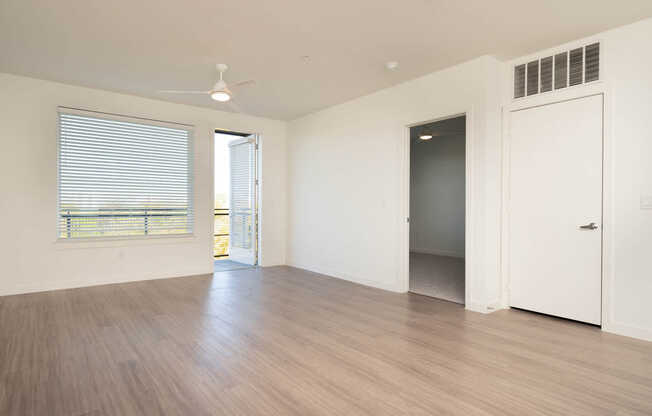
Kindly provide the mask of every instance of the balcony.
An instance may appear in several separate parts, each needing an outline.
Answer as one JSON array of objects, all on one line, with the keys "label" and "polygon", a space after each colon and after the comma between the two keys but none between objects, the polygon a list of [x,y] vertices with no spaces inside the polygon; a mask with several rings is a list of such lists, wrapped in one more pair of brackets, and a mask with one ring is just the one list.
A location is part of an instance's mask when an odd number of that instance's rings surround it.
[{"label": "balcony", "polygon": [[228,258],[229,254],[228,252],[230,231],[229,210],[228,208],[214,208],[214,249],[213,251],[215,259],[221,259]]},{"label": "balcony", "polygon": [[188,208],[140,208],[61,208],[59,215],[59,237],[64,239],[73,238],[131,236],[182,234],[191,232],[190,214]]},{"label": "balcony", "polygon": [[[125,236],[179,234],[187,233],[188,215],[188,209],[154,208],[114,208],[110,209],[61,209],[60,216],[59,238],[77,238],[115,236]],[[221,259],[228,258],[228,252],[230,231],[229,208],[214,208],[214,246],[213,253],[215,259]]]}]

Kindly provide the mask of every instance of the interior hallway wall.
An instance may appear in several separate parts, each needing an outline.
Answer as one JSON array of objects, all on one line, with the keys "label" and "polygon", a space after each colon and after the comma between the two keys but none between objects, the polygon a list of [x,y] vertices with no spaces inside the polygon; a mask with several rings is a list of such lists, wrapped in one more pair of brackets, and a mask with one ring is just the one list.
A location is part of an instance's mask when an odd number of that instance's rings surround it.
[{"label": "interior hallway wall", "polygon": [[472,175],[472,191],[476,202],[471,219],[473,231],[474,258],[468,267],[475,278],[467,285],[470,297],[466,303],[466,308],[486,312],[500,301],[500,194],[501,180],[500,137],[501,63],[492,57],[482,57],[321,111],[290,122],[288,129],[288,187],[289,193],[288,264],[368,285],[395,291],[407,291],[406,268],[408,248],[406,218],[408,175],[402,176],[406,169],[406,125],[469,112],[473,148],[471,156],[475,169]]},{"label": "interior hallway wall", "polygon": [[417,138],[411,139],[410,164],[410,251],[414,252],[456,257],[464,257],[465,241],[465,135],[449,135],[447,136],[436,136],[426,142]]}]

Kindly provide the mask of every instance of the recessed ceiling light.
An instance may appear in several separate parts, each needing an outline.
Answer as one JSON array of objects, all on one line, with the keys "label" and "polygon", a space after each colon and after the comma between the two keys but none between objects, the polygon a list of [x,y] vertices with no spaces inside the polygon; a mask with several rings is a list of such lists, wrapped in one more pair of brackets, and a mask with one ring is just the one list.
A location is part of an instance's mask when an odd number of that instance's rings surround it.
[{"label": "recessed ceiling light", "polygon": [[391,71],[395,71],[398,67],[398,62],[394,61],[390,61],[385,64],[385,66],[386,68]]},{"label": "recessed ceiling light", "polygon": [[433,136],[431,135],[422,135],[418,137],[422,140],[428,140],[432,139]]}]

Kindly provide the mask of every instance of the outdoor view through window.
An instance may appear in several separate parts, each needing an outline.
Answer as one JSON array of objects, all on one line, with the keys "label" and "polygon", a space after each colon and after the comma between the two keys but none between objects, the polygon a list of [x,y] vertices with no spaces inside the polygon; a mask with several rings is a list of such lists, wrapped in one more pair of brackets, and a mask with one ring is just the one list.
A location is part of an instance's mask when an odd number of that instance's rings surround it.
[{"label": "outdoor view through window", "polygon": [[215,195],[214,208],[214,258],[219,259],[228,258],[229,236],[230,223],[229,218],[230,174],[230,162],[229,143],[239,137],[227,134],[215,133],[214,167],[214,191]]},{"label": "outdoor view through window", "polygon": [[190,155],[191,126],[164,123],[84,111],[60,108],[59,120],[58,203],[58,236],[62,239],[100,237],[112,237],[187,234],[193,232],[192,187],[192,167]]}]

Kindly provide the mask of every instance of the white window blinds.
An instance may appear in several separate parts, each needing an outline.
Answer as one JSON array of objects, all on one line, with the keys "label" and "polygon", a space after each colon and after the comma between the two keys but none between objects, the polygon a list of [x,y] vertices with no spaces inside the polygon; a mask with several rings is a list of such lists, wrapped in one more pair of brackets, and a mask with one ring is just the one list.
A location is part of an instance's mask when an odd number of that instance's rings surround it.
[{"label": "white window blinds", "polygon": [[252,245],[255,177],[254,164],[254,160],[255,144],[252,139],[245,138],[234,141],[230,145],[230,238],[231,248],[251,249]]},{"label": "white window blinds", "polygon": [[192,233],[193,225],[192,190],[191,127],[187,126],[60,108],[59,117],[58,236],[63,239],[97,237],[165,235]]}]

